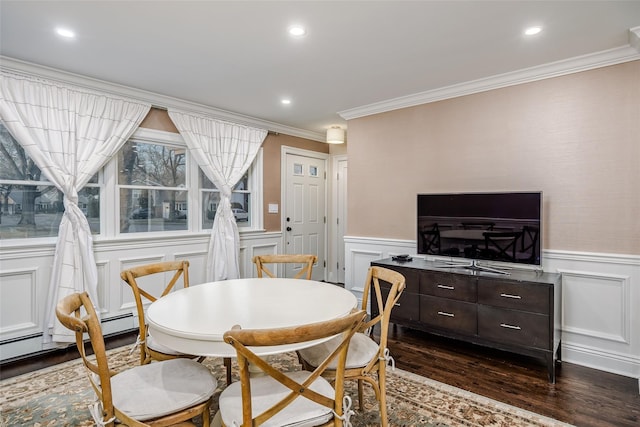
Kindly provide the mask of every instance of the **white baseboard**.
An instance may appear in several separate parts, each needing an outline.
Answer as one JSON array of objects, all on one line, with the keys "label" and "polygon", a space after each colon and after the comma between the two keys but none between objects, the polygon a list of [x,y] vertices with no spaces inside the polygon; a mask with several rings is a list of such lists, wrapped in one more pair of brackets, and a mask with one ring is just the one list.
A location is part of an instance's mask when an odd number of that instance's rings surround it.
[{"label": "white baseboard", "polygon": [[640,366],[640,357],[627,354],[620,354],[610,351],[603,351],[602,349],[568,343],[563,343],[562,348],[562,360],[583,366],[601,370],[620,375],[632,377],[638,377],[632,374],[637,367]]}]

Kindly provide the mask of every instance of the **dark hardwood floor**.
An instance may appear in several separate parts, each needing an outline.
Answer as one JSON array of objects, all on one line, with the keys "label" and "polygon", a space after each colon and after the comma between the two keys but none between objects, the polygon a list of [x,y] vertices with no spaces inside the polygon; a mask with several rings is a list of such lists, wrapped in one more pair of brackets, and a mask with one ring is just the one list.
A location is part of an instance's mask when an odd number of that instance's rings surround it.
[{"label": "dark hardwood floor", "polygon": [[[546,365],[540,360],[476,346],[442,338],[402,327],[390,327],[389,347],[398,368],[408,371],[518,407],[582,427],[640,427],[640,395],[638,391],[638,380],[564,362],[558,364],[556,384],[548,384]],[[64,351],[57,351],[33,358],[0,365],[0,379],[8,378],[78,357],[77,351],[71,348]],[[135,332],[123,335],[107,338],[107,348],[113,348],[135,342]]]},{"label": "dark hardwood floor", "polygon": [[[71,360],[81,358],[74,344],[64,349],[52,350],[44,352],[42,354],[26,358],[10,361],[0,364],[0,380],[9,378]],[[135,330],[111,336],[105,336],[105,346],[107,350],[119,347],[125,345],[132,345],[136,340],[138,329]],[[87,354],[92,354],[90,346],[87,346]]]},{"label": "dark hardwood floor", "polygon": [[524,409],[582,427],[640,427],[640,397],[637,379],[617,375],[565,362],[558,363],[556,367],[556,384],[548,383],[546,364],[541,360],[485,348],[450,340],[402,327],[391,327],[388,346],[398,368],[408,371]]}]

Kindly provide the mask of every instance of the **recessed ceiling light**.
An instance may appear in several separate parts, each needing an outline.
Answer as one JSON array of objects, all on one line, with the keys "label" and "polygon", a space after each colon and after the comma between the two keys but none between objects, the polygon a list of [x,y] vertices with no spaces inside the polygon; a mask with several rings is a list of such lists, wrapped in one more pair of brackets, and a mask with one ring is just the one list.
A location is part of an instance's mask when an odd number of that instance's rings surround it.
[{"label": "recessed ceiling light", "polygon": [[287,105],[291,104],[291,100],[289,99],[282,99],[281,102],[282,104]]},{"label": "recessed ceiling light", "polygon": [[538,26],[528,27],[524,32],[524,34],[529,36],[538,34],[539,33],[542,31],[542,28]]},{"label": "recessed ceiling light", "polygon": [[75,38],[75,33],[72,31],[68,29],[60,27],[59,27],[55,30],[58,35],[65,38]]},{"label": "recessed ceiling light", "polygon": [[298,25],[294,25],[288,28],[288,30],[289,34],[295,37],[301,37],[305,35],[306,34],[306,30],[302,26]]}]

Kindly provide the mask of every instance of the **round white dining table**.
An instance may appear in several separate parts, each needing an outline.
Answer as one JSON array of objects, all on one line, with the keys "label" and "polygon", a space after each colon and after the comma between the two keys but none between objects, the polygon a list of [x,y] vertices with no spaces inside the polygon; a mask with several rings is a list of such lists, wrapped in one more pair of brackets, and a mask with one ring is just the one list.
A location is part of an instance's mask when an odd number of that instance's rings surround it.
[{"label": "round white dining table", "polygon": [[[358,305],[355,295],[339,286],[329,283],[300,279],[274,278],[248,278],[205,283],[178,290],[160,298],[148,307],[146,316],[150,333],[157,342],[179,352],[209,357],[235,357],[236,353],[233,347],[223,341],[223,334],[237,325],[244,329],[267,329],[297,326],[340,318],[350,313]],[[290,345],[255,349],[259,355],[277,354],[314,345],[319,341],[310,341]]]}]

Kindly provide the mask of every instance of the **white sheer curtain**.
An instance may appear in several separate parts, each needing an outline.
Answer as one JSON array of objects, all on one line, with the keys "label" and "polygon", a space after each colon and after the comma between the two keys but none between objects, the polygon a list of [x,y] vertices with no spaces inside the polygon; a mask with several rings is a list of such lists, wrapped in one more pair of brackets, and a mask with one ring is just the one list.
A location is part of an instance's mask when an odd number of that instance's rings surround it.
[{"label": "white sheer curtain", "polygon": [[210,281],[239,278],[239,234],[231,208],[231,194],[234,187],[249,168],[267,134],[266,130],[249,127],[173,110],[169,109],[169,115],[182,135],[191,153],[208,178],[216,185],[220,192],[220,200],[214,219],[209,246],[206,278]]},{"label": "white sheer curtain", "polygon": [[91,178],[118,150],[130,136],[148,112],[150,105],[98,93],[59,83],[3,71],[1,75],[0,92],[0,116],[4,124],[45,175],[64,195],[65,210],[60,224],[49,288],[45,318],[45,334],[44,341],[75,342],[75,336],[58,322],[55,316],[55,306],[58,300],[74,292],[87,291],[95,304],[98,305],[97,282],[97,271],[92,248],[93,241],[88,221],[78,206],[78,192]]}]

